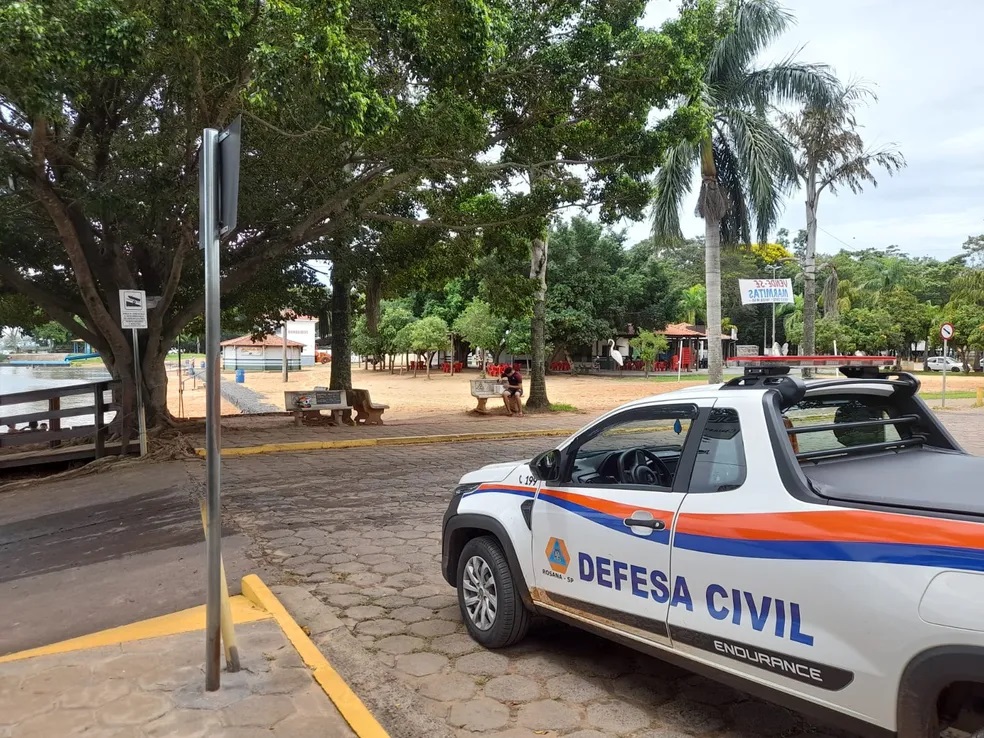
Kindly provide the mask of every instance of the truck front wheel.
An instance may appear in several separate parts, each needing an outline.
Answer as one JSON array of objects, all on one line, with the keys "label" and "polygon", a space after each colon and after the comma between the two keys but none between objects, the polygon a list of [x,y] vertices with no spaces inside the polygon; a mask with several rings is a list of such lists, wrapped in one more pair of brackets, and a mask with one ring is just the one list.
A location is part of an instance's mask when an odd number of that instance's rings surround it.
[{"label": "truck front wheel", "polygon": [[524,638],[529,628],[531,615],[523,603],[503,550],[497,540],[492,535],[470,539],[463,548],[458,561],[456,581],[459,605],[463,620],[471,637],[486,648],[492,649],[505,647],[518,642]]}]

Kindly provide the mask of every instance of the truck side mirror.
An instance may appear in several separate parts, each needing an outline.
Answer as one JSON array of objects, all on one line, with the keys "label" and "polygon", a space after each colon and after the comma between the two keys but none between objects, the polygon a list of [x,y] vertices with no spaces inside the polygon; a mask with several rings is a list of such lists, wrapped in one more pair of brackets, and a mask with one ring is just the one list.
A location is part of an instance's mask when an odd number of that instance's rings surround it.
[{"label": "truck side mirror", "polygon": [[534,477],[543,482],[554,482],[559,480],[561,471],[561,452],[555,449],[540,454],[531,461],[529,466]]}]

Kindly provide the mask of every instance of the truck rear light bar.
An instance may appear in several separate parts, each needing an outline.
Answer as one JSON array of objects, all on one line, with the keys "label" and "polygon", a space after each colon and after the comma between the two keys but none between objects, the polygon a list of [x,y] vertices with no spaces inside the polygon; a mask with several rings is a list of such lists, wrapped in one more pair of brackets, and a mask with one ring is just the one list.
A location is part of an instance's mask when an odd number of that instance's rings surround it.
[{"label": "truck rear light bar", "polygon": [[897,364],[898,358],[890,356],[858,356],[812,355],[810,356],[741,356],[728,359],[728,365],[744,367],[744,376],[779,376],[788,374],[791,368],[836,367],[846,376],[852,378],[878,378],[882,376],[878,370],[882,367],[891,367]]}]

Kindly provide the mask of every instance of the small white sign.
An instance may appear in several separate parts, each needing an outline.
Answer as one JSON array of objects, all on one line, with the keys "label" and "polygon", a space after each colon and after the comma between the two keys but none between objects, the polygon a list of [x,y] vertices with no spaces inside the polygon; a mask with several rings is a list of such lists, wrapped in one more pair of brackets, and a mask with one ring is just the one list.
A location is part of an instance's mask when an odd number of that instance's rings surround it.
[{"label": "small white sign", "polygon": [[742,305],[779,303],[781,304],[794,302],[791,279],[739,279],[739,286]]},{"label": "small white sign", "polygon": [[119,290],[121,325],[122,329],[147,329],[148,325],[147,314],[147,300],[145,291],[141,290]]},{"label": "small white sign", "polygon": [[943,340],[947,341],[951,340],[954,334],[954,328],[952,324],[948,323],[943,323],[940,328],[940,335]]}]

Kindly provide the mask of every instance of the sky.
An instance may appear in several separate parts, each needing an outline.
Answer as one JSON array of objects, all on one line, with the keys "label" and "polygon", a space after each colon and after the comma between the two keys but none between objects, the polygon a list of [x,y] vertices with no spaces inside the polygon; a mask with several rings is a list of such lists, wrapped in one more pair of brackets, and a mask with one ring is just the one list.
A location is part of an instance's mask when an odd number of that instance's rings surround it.
[{"label": "sky", "polygon": [[[979,0],[943,0],[937,4],[921,0],[784,0],[783,5],[794,14],[797,23],[760,58],[761,64],[779,60],[798,49],[800,61],[827,63],[842,80],[863,79],[879,98],[858,112],[862,136],[870,147],[895,144],[909,164],[893,177],[876,174],[878,188],[867,187],[860,196],[841,191],[835,198],[826,191],[821,197],[818,213],[818,249],[821,253],[897,245],[907,254],[945,259],[960,253],[967,236],[984,233],[984,65],[980,29],[984,24],[984,3]],[[796,191],[789,197],[780,224],[793,235],[806,224],[802,196]],[[656,26],[677,12],[678,0],[650,0],[645,25]],[[703,222],[693,215],[697,192],[684,202],[681,219],[685,237],[703,235]],[[649,236],[649,224],[624,222],[631,244]]]}]

